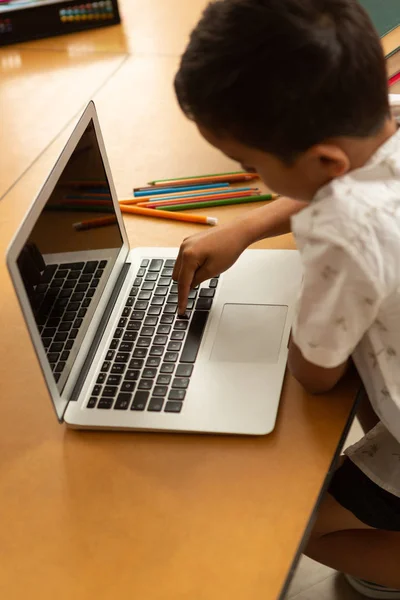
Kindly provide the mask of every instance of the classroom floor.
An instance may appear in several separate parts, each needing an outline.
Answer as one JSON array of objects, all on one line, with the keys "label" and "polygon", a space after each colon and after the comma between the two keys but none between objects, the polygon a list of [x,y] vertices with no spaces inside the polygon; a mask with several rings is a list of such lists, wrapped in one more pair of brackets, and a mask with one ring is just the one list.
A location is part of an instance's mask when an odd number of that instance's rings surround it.
[{"label": "classroom floor", "polygon": [[[351,589],[342,576],[335,571],[303,556],[300,561],[285,600],[360,600],[364,597]],[[356,419],[352,426],[347,440],[345,446],[349,446],[359,440],[363,434],[360,425]]]}]

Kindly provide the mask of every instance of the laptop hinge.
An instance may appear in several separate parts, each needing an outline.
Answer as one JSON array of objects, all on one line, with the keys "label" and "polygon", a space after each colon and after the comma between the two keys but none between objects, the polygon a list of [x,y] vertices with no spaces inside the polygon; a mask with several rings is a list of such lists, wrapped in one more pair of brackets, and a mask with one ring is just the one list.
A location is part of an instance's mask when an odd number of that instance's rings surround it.
[{"label": "laptop hinge", "polygon": [[92,343],[85,360],[75,385],[71,394],[70,401],[76,401],[79,396],[94,358],[99,346],[110,317],[119,296],[122,287],[131,266],[131,263],[125,263],[117,280],[109,301],[105,309]]}]

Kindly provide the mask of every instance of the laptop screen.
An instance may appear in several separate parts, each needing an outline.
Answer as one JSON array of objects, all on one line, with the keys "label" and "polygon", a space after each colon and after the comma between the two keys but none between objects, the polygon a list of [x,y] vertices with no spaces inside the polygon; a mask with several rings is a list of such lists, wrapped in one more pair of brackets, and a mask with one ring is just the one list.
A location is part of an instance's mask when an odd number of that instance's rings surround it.
[{"label": "laptop screen", "polygon": [[122,246],[123,241],[113,206],[111,194],[93,123],[91,120],[59,178],[44,208],[38,218],[18,258],[17,263],[52,371],[60,391],[63,388],[91,319]]}]

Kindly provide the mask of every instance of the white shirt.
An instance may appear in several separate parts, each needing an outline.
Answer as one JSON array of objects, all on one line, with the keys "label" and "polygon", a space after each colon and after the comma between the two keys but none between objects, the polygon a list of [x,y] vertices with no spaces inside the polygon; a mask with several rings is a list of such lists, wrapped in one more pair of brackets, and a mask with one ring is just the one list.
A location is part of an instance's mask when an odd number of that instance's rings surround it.
[{"label": "white shirt", "polygon": [[352,356],[368,395],[381,423],[359,442],[346,450],[346,454],[372,481],[400,498],[400,130],[383,145],[363,167],[333,181],[319,190],[311,204],[292,218],[292,227],[304,267],[304,279],[293,328],[293,338],[306,360],[318,366],[328,368],[336,367]]}]

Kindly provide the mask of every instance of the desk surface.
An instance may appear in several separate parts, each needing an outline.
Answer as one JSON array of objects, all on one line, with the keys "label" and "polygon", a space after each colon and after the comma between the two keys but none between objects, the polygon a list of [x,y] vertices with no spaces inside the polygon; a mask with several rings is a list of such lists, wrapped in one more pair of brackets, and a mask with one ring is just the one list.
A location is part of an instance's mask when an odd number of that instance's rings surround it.
[{"label": "desk surface", "polygon": [[[0,329],[1,333],[0,360],[1,401],[0,472],[2,527],[0,531],[0,595],[5,598],[78,599],[145,598],[149,600],[244,600],[275,600],[282,588],[350,414],[358,382],[347,380],[328,396],[309,397],[288,373],[285,380],[277,425],[271,436],[248,438],[164,434],[83,432],[68,430],[56,421],[3,260],[0,270]],[[179,112],[171,90],[171,79],[177,63],[176,56],[131,56],[95,96],[107,148],[119,194],[128,194],[132,186],[154,177],[232,170],[232,163],[207,146]],[[72,128],[65,118],[61,124],[54,121],[54,140],[0,203],[0,250],[1,256]],[[130,216],[125,220],[132,245],[178,245],[185,235],[201,230],[201,226],[171,223]],[[294,247],[290,235],[258,243],[257,247]],[[224,221],[243,214],[247,208],[240,206],[212,211]],[[26,154],[16,152],[11,163],[19,175],[26,167]],[[47,109],[46,119],[56,119],[62,109],[58,105]],[[46,89],[42,101],[48,98]]]}]

